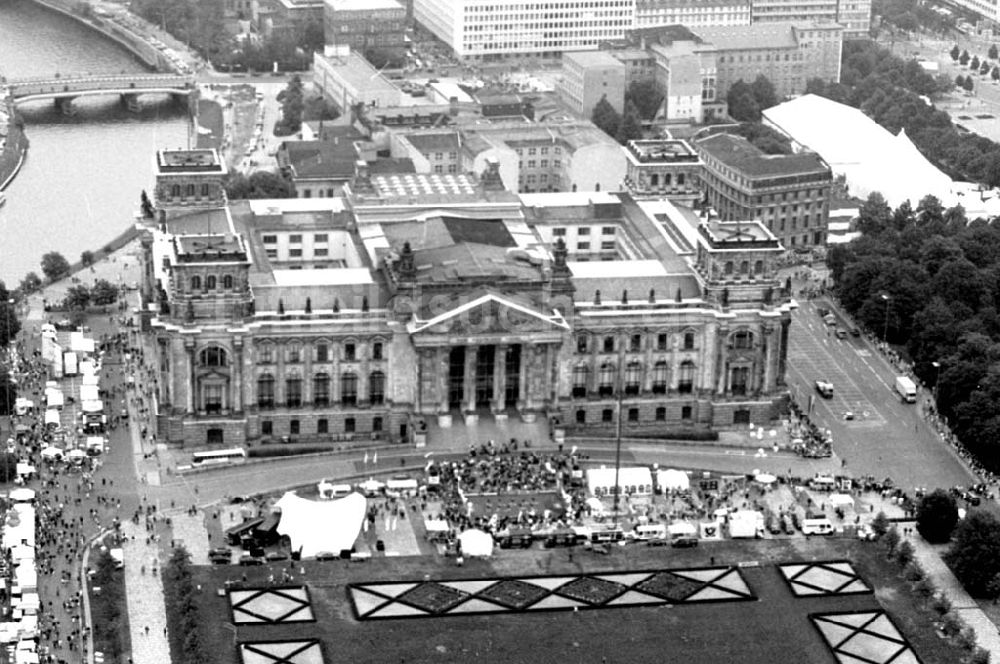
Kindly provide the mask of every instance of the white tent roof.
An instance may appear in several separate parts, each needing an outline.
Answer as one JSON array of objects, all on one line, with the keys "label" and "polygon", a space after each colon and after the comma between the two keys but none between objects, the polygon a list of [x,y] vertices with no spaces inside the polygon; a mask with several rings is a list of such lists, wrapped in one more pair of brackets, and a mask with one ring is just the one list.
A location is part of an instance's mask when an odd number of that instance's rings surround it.
[{"label": "white tent roof", "polygon": [[663,490],[686,490],[690,488],[690,482],[689,478],[685,472],[674,469],[666,469],[657,471],[657,485]]},{"label": "white tent roof", "polygon": [[471,529],[465,531],[459,535],[459,539],[463,555],[470,556],[491,556],[493,547],[493,538],[487,533],[479,530]]},{"label": "white tent roof", "polygon": [[320,552],[338,553],[346,549],[351,549],[361,529],[365,514],[367,501],[361,494],[353,493],[341,499],[321,502],[308,500],[297,496],[294,492],[286,492],[275,506],[281,508],[281,518],[277,530],[279,534],[286,535],[290,538],[293,551],[301,548],[303,557],[311,557]]},{"label": "white tent roof", "polygon": [[447,521],[443,519],[425,519],[424,524],[425,530],[428,532],[446,532],[450,529]]},{"label": "white tent roof", "polygon": [[[628,468],[619,468],[618,483],[620,487],[631,486],[639,486],[652,487],[652,477],[649,468],[641,467],[632,467]],[[599,487],[607,490],[615,487],[615,468],[592,468],[587,470],[587,480],[589,489],[593,492]]]},{"label": "white tent roof", "polygon": [[692,536],[697,534],[697,529],[695,525],[685,522],[674,522],[668,526],[668,533],[672,536]]},{"label": "white tent roof", "polygon": [[841,494],[832,494],[829,499],[830,504],[835,507],[840,506],[847,506],[854,507],[854,499],[850,496],[846,494]]},{"label": "white tent roof", "polygon": [[914,207],[924,196],[931,194],[940,199],[943,205],[950,206],[957,202],[950,178],[924,157],[903,132],[895,136],[857,109],[816,95],[808,94],[767,109],[763,113],[765,123],[777,128],[797,143],[819,154],[830,166],[834,173],[844,175],[851,195],[864,199],[873,191],[879,191],[893,208],[909,199]]}]

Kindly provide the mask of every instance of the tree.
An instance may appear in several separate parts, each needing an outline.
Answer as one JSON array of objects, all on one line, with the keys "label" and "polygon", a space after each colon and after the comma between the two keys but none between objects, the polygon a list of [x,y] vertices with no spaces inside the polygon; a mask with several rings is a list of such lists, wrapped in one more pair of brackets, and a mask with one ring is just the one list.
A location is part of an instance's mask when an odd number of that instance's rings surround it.
[{"label": "tree", "polygon": [[95,260],[95,256],[93,252],[89,250],[86,250],[81,253],[80,260],[81,264],[85,267],[89,267],[93,264]]},{"label": "tree", "polygon": [[8,375],[5,373],[0,376],[0,416],[8,416],[12,414],[17,396],[17,388]]},{"label": "tree", "polygon": [[870,523],[871,528],[876,537],[880,538],[885,535],[889,528],[889,521],[886,515],[883,511],[879,511]]},{"label": "tree", "polygon": [[43,283],[41,279],[34,271],[27,273],[18,286],[18,290],[24,295],[28,295],[37,291],[42,287]]},{"label": "tree", "polygon": [[70,266],[67,260],[58,252],[49,252],[44,254],[41,260],[41,268],[43,273],[49,281],[57,281],[69,273]]},{"label": "tree", "polygon": [[84,284],[77,284],[68,289],[65,299],[65,306],[72,309],[83,310],[87,308],[91,300],[91,293],[89,288]]},{"label": "tree", "polygon": [[16,469],[18,458],[15,454],[5,452],[0,454],[0,482],[5,483],[13,481],[17,476]]},{"label": "tree", "polygon": [[965,77],[960,74],[956,76],[955,81],[955,86],[959,88],[964,88],[965,81]]},{"label": "tree", "polygon": [[980,67],[980,61],[978,56],[973,56],[969,64],[969,68],[974,71]]},{"label": "tree", "polygon": [[290,80],[285,89],[278,93],[277,99],[281,104],[281,118],[275,127],[275,135],[287,135],[297,133],[301,128],[304,107],[303,86],[300,76],[296,75]]},{"label": "tree", "polygon": [[626,103],[631,101],[637,110],[640,118],[647,120],[654,120],[662,104],[664,97],[661,93],[654,79],[649,78],[633,81],[629,86],[626,92]]},{"label": "tree", "polygon": [[750,86],[750,90],[759,108],[762,110],[775,106],[779,101],[775,88],[768,78],[762,74],[757,76]]},{"label": "tree", "polygon": [[16,302],[12,296],[13,294],[7,290],[3,281],[0,281],[0,349],[10,341],[14,339],[20,330],[20,324],[15,307]]},{"label": "tree", "polygon": [[976,510],[963,519],[955,530],[953,544],[943,558],[968,592],[976,597],[988,597],[990,585],[993,579],[1000,571],[1000,522],[992,513]]},{"label": "tree", "polygon": [[966,91],[971,92],[974,90],[974,82],[971,76],[965,79],[963,86]]},{"label": "tree", "polygon": [[950,50],[950,55],[953,61],[958,61],[960,54],[960,50],[957,44]]},{"label": "tree", "polygon": [[988,58],[992,60],[998,59],[998,49],[996,44],[992,44],[988,51]]},{"label": "tree", "polygon": [[91,299],[95,305],[104,306],[114,303],[118,299],[119,293],[119,288],[106,279],[97,279],[94,283],[90,293]]},{"label": "tree", "polygon": [[145,190],[142,189],[140,199],[140,206],[142,214],[145,219],[154,219],[154,208]]},{"label": "tree", "polygon": [[402,69],[405,65],[405,58],[399,53],[390,49],[378,48],[368,48],[364,53],[365,59],[375,68],[380,70],[388,68],[393,69]]},{"label": "tree", "polygon": [[984,60],[981,64],[979,71],[980,75],[987,75],[990,71],[991,67],[988,61]]},{"label": "tree", "polygon": [[726,100],[730,117],[741,122],[759,122],[761,115],[761,109],[750,86],[740,80],[730,86]]},{"label": "tree", "polygon": [[991,78],[994,82],[1000,80],[1000,67],[994,66],[991,71]]},{"label": "tree", "polygon": [[642,129],[638,111],[633,103],[629,99],[626,103],[623,117],[616,135],[616,139],[620,144],[625,145],[630,141],[642,138]]},{"label": "tree", "polygon": [[608,135],[613,137],[618,135],[619,127],[622,121],[621,117],[607,99],[606,95],[602,95],[602,97],[595,106],[592,113],[591,120],[599,129]]},{"label": "tree", "polygon": [[961,65],[964,66],[969,62],[970,56],[967,50],[963,50],[958,60]]},{"label": "tree", "polygon": [[266,198],[295,198],[295,191],[293,183],[283,175],[265,171],[256,171],[248,177],[240,173],[231,173],[226,180],[225,185],[227,196],[230,200],[257,199]]}]

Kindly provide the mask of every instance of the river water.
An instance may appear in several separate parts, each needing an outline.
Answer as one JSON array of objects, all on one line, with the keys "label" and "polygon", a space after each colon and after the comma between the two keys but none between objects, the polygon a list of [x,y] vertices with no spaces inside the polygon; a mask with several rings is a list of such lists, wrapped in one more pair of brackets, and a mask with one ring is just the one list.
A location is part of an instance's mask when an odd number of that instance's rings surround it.
[{"label": "river water", "polygon": [[[73,263],[84,250],[98,250],[130,225],[143,189],[152,194],[154,150],[187,145],[187,111],[167,97],[140,96],[141,110],[135,114],[120,107],[117,96],[75,99],[76,116],[64,118],[49,101],[21,105],[30,147],[24,166],[6,192],[6,205],[0,208],[0,278],[13,288],[29,270],[40,274],[40,256],[49,251],[58,251]],[[0,72],[9,79],[72,74],[139,72],[146,71],[127,51],[69,18],[41,8],[28,0],[0,0]]]}]

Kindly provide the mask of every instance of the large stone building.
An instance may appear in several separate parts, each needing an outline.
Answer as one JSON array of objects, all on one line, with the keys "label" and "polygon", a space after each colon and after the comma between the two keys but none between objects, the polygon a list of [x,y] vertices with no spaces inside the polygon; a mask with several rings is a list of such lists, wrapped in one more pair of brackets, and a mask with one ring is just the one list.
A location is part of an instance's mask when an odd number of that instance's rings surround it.
[{"label": "large stone building", "polygon": [[672,201],[694,207],[703,197],[701,181],[704,165],[699,155],[687,141],[672,139],[630,141],[625,148],[627,160],[626,188],[636,199],[653,198],[667,198]]},{"label": "large stone building", "polygon": [[803,152],[785,155],[765,154],[742,137],[725,134],[716,134],[694,142],[704,164],[702,181],[707,200],[723,219],[735,220],[746,219],[760,220],[789,249],[825,246],[833,177],[829,166],[817,153]]},{"label": "large stone building", "polygon": [[562,59],[562,77],[556,87],[559,96],[572,112],[579,117],[589,119],[596,105],[604,98],[619,114],[623,113],[626,87],[628,78],[625,64],[604,50],[567,52]]},{"label": "large stone building", "polygon": [[558,59],[564,52],[596,49],[601,42],[620,38],[634,25],[636,0],[551,0],[544,2],[529,0],[413,0],[414,18],[450,48],[457,57],[476,62],[500,61],[512,58],[531,58]]},{"label": "large stone building", "polygon": [[689,27],[749,25],[751,21],[751,0],[636,0],[636,14],[635,27],[641,28],[674,25],[682,25]]},{"label": "large stone building", "polygon": [[364,55],[370,51],[379,51],[392,57],[400,58],[406,50],[405,32],[406,28],[406,10],[397,0],[325,0],[323,17],[325,43],[329,45],[345,46]]},{"label": "large stone building", "polygon": [[153,365],[159,368],[155,405],[160,438],[180,446],[237,445],[285,438],[318,441],[380,438],[404,443],[431,423],[445,427],[486,418],[556,419],[571,428],[610,432],[619,420],[626,435],[747,424],[773,419],[783,406],[790,311],[794,305],[776,275],[782,246],[768,230],[756,222],[726,223],[664,201],[636,201],[627,194],[589,192],[517,195],[504,191],[494,167],[475,180],[465,175],[373,176],[362,170],[343,198],[247,201],[226,205],[220,188],[224,168],[214,151],[194,150],[159,153],[156,192],[159,220],[143,240],[143,328],[155,338]]}]

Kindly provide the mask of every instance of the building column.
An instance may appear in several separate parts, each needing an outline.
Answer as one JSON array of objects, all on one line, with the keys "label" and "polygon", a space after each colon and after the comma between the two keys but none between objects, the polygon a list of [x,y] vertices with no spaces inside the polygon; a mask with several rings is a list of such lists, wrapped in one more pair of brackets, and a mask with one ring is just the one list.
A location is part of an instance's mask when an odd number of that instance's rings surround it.
[{"label": "building column", "polygon": [[447,413],[450,407],[449,402],[450,358],[449,349],[445,348],[438,348],[435,352],[436,362],[438,369],[435,373],[437,380],[437,387],[440,413]]},{"label": "building column", "polygon": [[187,366],[186,368],[187,374],[187,379],[186,412],[189,414],[195,414],[195,393],[196,387],[195,370],[194,345],[193,340],[185,342],[185,346]]},{"label": "building column", "polygon": [[495,345],[494,351],[493,399],[491,401],[491,409],[494,413],[498,413],[504,409],[505,403],[506,369],[506,355],[508,347],[505,345]]},{"label": "building column", "polygon": [[759,390],[765,393],[769,393],[773,391],[775,387],[774,382],[776,360],[775,345],[775,332],[774,327],[770,325],[765,325],[762,330],[763,356],[763,372],[761,384],[759,386]]},{"label": "building column", "polygon": [[230,404],[232,412],[240,412],[244,409],[243,358],[243,342],[242,338],[235,338],[233,344],[234,354],[234,358],[232,366],[232,376],[231,387]]},{"label": "building column", "polygon": [[468,412],[476,410],[476,366],[478,355],[478,348],[474,346],[466,346],[465,361],[463,384],[463,411]]},{"label": "building column", "polygon": [[527,361],[532,347],[531,343],[522,343],[519,361],[518,386],[518,398],[516,407],[519,412],[523,413],[526,408],[528,392],[528,365]]}]

